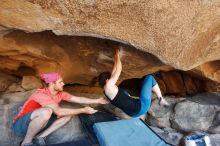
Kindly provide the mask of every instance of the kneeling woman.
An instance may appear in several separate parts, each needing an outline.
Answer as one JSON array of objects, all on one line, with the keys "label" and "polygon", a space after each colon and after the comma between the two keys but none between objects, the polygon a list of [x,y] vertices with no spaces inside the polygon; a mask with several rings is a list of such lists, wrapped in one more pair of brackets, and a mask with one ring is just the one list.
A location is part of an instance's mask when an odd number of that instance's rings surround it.
[{"label": "kneeling woman", "polygon": [[155,92],[159,100],[159,105],[168,106],[169,106],[169,103],[163,98],[159,87],[156,81],[152,75],[146,75],[143,82],[141,91],[139,99],[135,99],[130,96],[127,91],[124,90],[116,86],[116,83],[120,75],[122,70],[122,66],[120,58],[119,50],[117,49],[116,48],[115,54],[114,67],[112,73],[108,75],[104,74],[99,77],[99,84],[104,87],[104,92],[105,96],[109,99],[111,103],[122,110],[128,115],[132,117],[138,117],[144,114],[149,110],[151,103],[152,90],[154,92]]}]

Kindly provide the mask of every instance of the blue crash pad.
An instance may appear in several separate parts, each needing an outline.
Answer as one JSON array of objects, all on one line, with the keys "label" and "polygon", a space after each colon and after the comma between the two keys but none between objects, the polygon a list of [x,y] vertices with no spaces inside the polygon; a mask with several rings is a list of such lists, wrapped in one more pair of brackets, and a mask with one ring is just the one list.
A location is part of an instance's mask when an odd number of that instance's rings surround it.
[{"label": "blue crash pad", "polygon": [[104,122],[96,123],[93,127],[100,145],[101,146],[171,146],[171,145],[167,143],[160,137],[145,123],[139,119],[130,119],[126,120],[121,120],[108,122]]}]

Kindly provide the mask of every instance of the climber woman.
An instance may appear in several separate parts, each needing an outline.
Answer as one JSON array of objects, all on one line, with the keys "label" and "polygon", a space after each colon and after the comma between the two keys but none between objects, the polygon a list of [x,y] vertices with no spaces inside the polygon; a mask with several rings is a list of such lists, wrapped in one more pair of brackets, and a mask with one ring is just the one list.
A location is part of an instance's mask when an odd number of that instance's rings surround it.
[{"label": "climber woman", "polygon": [[117,81],[121,73],[122,69],[122,65],[121,63],[119,49],[115,50],[114,62],[114,66],[112,72],[113,73],[107,72],[105,72],[99,76],[98,81],[99,79],[99,85],[103,87],[104,87],[104,93],[105,95],[111,103],[122,110],[128,115],[132,117],[138,117],[144,114],[148,111],[151,104],[151,99],[152,91],[155,92],[159,101],[159,105],[162,106],[169,106],[169,103],[164,99],[162,95],[159,87],[155,79],[152,75],[146,75],[143,82],[141,91],[139,99],[135,99],[130,96],[126,90],[119,88],[116,84]]}]

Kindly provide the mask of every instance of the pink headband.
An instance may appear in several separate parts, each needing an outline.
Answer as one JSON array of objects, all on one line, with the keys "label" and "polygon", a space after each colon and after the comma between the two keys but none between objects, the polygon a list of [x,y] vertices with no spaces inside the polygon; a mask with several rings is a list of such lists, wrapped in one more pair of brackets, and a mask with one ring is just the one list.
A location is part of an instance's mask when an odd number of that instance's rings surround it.
[{"label": "pink headband", "polygon": [[52,73],[42,74],[40,75],[41,79],[45,81],[45,82],[49,84],[49,83],[54,82],[61,78],[61,75],[59,73],[53,72]]}]

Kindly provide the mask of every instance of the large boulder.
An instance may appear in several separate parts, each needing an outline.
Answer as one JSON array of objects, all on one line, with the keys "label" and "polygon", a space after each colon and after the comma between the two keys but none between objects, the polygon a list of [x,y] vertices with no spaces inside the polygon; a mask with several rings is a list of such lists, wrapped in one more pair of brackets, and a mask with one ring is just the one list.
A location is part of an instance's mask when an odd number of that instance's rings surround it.
[{"label": "large boulder", "polygon": [[[12,129],[12,120],[17,114],[23,105],[24,102],[18,102],[11,104],[7,104],[0,106],[0,138],[0,145],[5,146],[11,146],[18,145],[19,143],[23,138],[24,137],[19,137],[15,135]],[[79,116],[76,116],[72,118],[70,122],[68,122],[65,126],[48,136],[47,139],[48,144],[60,143],[75,140],[77,140],[86,136],[82,129],[82,126],[78,117]]]},{"label": "large boulder", "polygon": [[[58,1],[47,1],[37,0],[20,1],[9,0],[0,2],[0,61],[5,63],[0,68],[21,75],[38,75],[43,72],[55,71],[59,71],[69,83],[75,83],[88,84],[94,77],[99,75],[101,72],[112,69],[113,48],[119,45],[110,41],[91,38],[69,37],[67,36],[90,36],[98,38],[103,38],[127,44],[132,45],[130,49],[126,46],[123,52],[122,63],[127,65],[123,69],[122,78],[129,78],[140,77],[147,73],[151,73],[158,70],[169,70],[173,68],[186,71],[193,69],[193,72],[210,79],[219,82],[220,71],[219,65],[220,55],[219,46],[220,42],[219,35],[220,25],[218,0],[210,1],[175,1],[171,0],[147,1],[141,0],[137,1],[133,0],[127,1],[72,1],[68,0]],[[43,32],[33,34],[25,34],[24,32]],[[9,30],[23,30],[13,32]],[[46,30],[51,30],[51,32],[44,32]],[[58,37],[55,35],[63,35]]]},{"label": "large boulder", "polygon": [[204,105],[189,101],[179,102],[175,107],[174,112],[175,113],[172,118],[171,123],[172,123],[172,127],[181,131],[189,132],[194,131],[207,131],[212,124],[214,118],[216,114],[220,109],[220,107],[219,106],[211,105]]},{"label": "large boulder", "polygon": [[203,94],[199,94],[192,96],[187,96],[184,98],[171,98],[169,96],[165,96],[166,100],[170,103],[170,107],[162,107],[158,105],[158,101],[153,101],[150,109],[147,116],[146,120],[151,126],[164,128],[168,128],[170,127],[182,132],[205,131],[211,133],[218,134],[219,132],[220,105],[220,100],[219,102],[220,94],[218,93],[201,93]]},{"label": "large boulder", "polygon": [[173,114],[174,111],[173,110],[176,104],[182,100],[184,99],[178,98],[180,99],[172,98],[167,98],[167,96],[165,96],[165,98],[170,104],[170,106],[169,107],[165,107],[161,106],[158,104],[158,100],[154,100],[152,103],[151,107],[148,113],[147,119],[146,119],[150,125],[157,127],[163,128],[170,127],[171,127],[170,119],[172,114]]},{"label": "large boulder", "polygon": [[47,138],[48,145],[49,144],[53,144],[67,142],[76,140],[86,137],[86,133],[83,130],[83,128],[80,121],[78,116],[74,116],[68,123],[61,128],[54,132],[50,135]]},{"label": "large boulder", "polygon": [[15,117],[18,112],[20,108],[23,104],[22,102],[18,103],[1,105],[0,108],[0,138],[0,145],[8,146],[17,145],[18,145],[22,138],[20,137],[15,136],[15,135],[12,129],[12,121],[14,117]]}]

